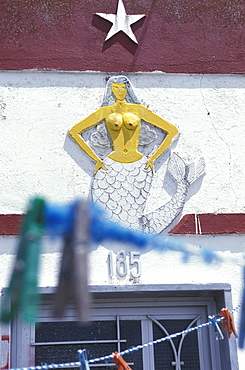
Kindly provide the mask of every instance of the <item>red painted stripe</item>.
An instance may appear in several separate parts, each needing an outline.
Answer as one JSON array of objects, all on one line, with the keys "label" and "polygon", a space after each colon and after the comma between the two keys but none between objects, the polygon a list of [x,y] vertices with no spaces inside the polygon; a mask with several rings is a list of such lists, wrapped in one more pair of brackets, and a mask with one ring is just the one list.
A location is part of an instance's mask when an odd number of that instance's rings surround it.
[{"label": "red painted stripe", "polygon": [[135,1],[123,0],[127,14],[146,14],[145,18],[134,24],[132,28],[139,43],[137,47],[125,34],[120,32],[105,43],[105,38],[110,28],[110,23],[95,15],[96,12],[116,14],[117,0],[97,1],[62,0],[58,1],[48,0],[24,0],[20,1],[12,0],[0,0],[0,69],[13,70],[32,69],[47,70],[91,70],[109,72],[160,71],[178,73],[245,73],[245,46],[244,31],[245,21],[243,0],[230,1],[228,5],[227,1],[199,0],[194,1],[186,0],[175,1],[163,0],[150,1],[146,0]]},{"label": "red painted stripe", "polygon": [[238,214],[211,214],[189,214],[185,215],[177,225],[171,230],[170,234],[234,234],[238,233],[241,234],[245,233],[245,214],[240,213]]},{"label": "red painted stripe", "polygon": [[[237,234],[237,233],[241,234],[245,233],[245,214],[240,213],[238,214],[214,214],[209,213],[205,214],[189,214],[185,215],[175,227],[171,230],[170,234]],[[5,215],[1,214],[0,217],[0,235],[18,235],[20,231],[23,215],[19,214],[9,214]]]},{"label": "red painted stripe", "polygon": [[18,235],[20,232],[23,215],[19,214],[4,214],[6,215],[0,214],[0,235]]}]

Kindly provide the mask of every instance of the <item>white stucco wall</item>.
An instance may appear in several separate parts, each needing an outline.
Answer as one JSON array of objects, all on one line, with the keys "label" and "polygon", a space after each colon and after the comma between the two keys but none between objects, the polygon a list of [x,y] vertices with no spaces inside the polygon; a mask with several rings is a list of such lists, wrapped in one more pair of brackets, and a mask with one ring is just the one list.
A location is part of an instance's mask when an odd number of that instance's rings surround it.
[{"label": "white stucco wall", "polygon": [[[67,135],[67,131],[77,122],[99,107],[103,96],[106,79],[109,75],[104,73],[30,72],[0,72],[0,126],[1,130],[0,173],[0,213],[24,213],[29,196],[40,194],[53,202],[67,202],[75,198],[88,195],[93,168],[93,163],[76,145]],[[153,111],[178,127],[180,134],[171,147],[188,163],[203,155],[206,166],[206,175],[191,186],[182,215],[190,213],[235,213],[244,212],[245,188],[243,182],[245,155],[243,144],[244,140],[245,94],[243,75],[184,75],[157,73],[126,74],[133,84],[137,97]],[[188,283],[202,284],[211,283],[230,283],[232,287],[233,308],[240,303],[242,284],[240,267],[232,261],[233,256],[241,258],[244,248],[245,235],[221,235],[219,236],[184,236],[178,237],[187,242],[219,250],[225,261],[222,265],[207,265],[194,256],[188,264],[183,264],[178,253],[159,253],[155,251],[142,251],[140,257],[142,272],[139,283],[143,284]],[[127,251],[137,249],[127,246],[114,245],[96,246],[91,248],[89,282],[94,285],[113,284],[132,284],[128,276],[121,279],[108,277],[107,259],[109,250],[113,250],[113,257],[122,248]],[[60,257],[60,244],[45,241],[41,261],[40,286],[56,286]],[[166,163],[169,153],[165,153],[158,161],[148,206],[149,210],[157,209],[164,199],[168,200],[175,191],[174,185],[169,179],[165,180],[166,189],[162,189],[166,168]],[[0,287],[7,286],[15,251],[16,237],[0,237]],[[239,351],[239,362],[245,363],[245,351]],[[238,325],[239,315],[234,315]]]},{"label": "white stucco wall", "polygon": [[[67,201],[77,196],[83,196],[88,194],[93,167],[92,163],[67,135],[67,131],[77,122],[99,107],[104,93],[106,73],[78,73],[36,72],[0,72],[0,94],[1,160],[0,213],[22,213],[29,195],[40,193],[55,201]],[[171,148],[189,163],[200,156],[204,156],[206,163],[206,176],[191,188],[183,213],[203,212],[243,212],[245,189],[241,184],[243,179],[243,167],[245,155],[242,145],[245,136],[244,129],[245,103],[244,75],[180,75],[159,73],[147,74],[140,73],[128,75],[135,88],[137,97],[152,110],[179,128],[180,135]],[[152,190],[151,207],[157,206],[159,196],[162,192],[164,165],[156,174]],[[164,163],[166,155],[159,160]]]}]

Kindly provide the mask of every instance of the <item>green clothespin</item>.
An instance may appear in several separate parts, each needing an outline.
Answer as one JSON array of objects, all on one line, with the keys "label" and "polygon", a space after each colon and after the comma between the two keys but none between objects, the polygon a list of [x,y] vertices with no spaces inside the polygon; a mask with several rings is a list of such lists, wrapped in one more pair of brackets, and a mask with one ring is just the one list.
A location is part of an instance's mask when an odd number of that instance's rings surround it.
[{"label": "green clothespin", "polygon": [[30,204],[30,209],[28,217],[28,222],[26,236],[26,268],[23,281],[22,304],[23,317],[25,321],[30,322],[35,322],[39,305],[40,297],[37,286],[38,278],[39,258],[40,254],[41,240],[43,235],[44,229],[44,207],[45,203],[43,198],[35,198]]},{"label": "green clothespin", "polygon": [[1,322],[7,322],[12,321],[18,312],[21,310],[25,321],[32,322],[36,319],[39,301],[39,296],[37,286],[37,282],[38,266],[40,250],[41,238],[43,234],[44,222],[43,209],[44,211],[44,199],[40,198],[35,198],[29,202],[27,213],[23,221],[19,245],[13,271],[7,291],[3,301],[1,316]]}]

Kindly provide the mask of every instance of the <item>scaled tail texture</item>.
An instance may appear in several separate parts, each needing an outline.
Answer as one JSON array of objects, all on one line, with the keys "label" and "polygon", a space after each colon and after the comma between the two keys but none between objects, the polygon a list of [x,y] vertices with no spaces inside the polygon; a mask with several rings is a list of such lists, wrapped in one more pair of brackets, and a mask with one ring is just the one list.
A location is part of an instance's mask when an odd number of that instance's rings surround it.
[{"label": "scaled tail texture", "polygon": [[195,181],[204,174],[205,168],[205,164],[203,156],[196,163],[192,163],[188,166],[181,157],[177,154],[173,152],[169,160],[167,170],[168,172],[177,183],[177,188],[175,193],[170,201],[169,201],[158,209],[152,212],[146,214],[141,217],[140,222],[143,230],[147,233],[155,233],[157,234],[165,230],[174,220],[178,216],[182,210],[184,206],[189,187]]}]

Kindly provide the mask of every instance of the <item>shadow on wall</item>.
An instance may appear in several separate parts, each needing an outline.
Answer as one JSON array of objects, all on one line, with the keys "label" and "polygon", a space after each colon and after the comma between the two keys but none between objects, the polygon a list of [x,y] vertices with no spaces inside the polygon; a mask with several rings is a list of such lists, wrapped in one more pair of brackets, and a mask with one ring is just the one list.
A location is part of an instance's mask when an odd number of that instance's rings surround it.
[{"label": "shadow on wall", "polygon": [[95,162],[86,155],[81,149],[67,133],[65,138],[64,145],[64,149],[67,153],[77,164],[82,170],[92,178],[93,177]]},{"label": "shadow on wall", "polygon": [[[103,89],[105,86],[105,80],[114,75],[120,75],[123,73],[101,73],[102,78],[98,78],[98,74],[90,72],[70,71],[39,71],[38,70],[25,72],[21,71],[1,71],[0,86],[10,88],[38,88],[54,86],[55,87],[79,87],[83,88],[88,85],[88,79],[89,81],[89,89],[99,88]],[[191,74],[167,74],[163,72],[139,72],[134,75],[124,73],[125,76],[129,76],[133,85],[139,89],[161,88],[166,89],[200,89],[219,89],[223,88],[228,89],[244,89],[244,79],[242,74],[233,75]],[[137,79],[137,87],[135,82]]]}]

